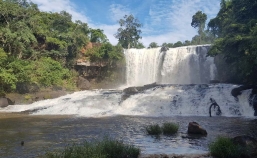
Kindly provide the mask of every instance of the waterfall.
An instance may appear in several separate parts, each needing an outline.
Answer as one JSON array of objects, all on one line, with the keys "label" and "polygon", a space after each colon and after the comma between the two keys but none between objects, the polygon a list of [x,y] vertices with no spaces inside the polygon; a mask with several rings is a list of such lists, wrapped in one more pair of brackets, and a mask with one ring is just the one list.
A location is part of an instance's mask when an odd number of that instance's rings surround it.
[{"label": "waterfall", "polygon": [[[254,117],[254,111],[248,100],[251,90],[243,91],[241,95],[238,96],[238,102],[230,93],[232,89],[238,87],[238,85],[224,84],[197,84],[195,85],[191,84],[189,85],[156,85],[156,86],[131,95],[124,100],[123,98],[124,92],[120,90],[105,90],[83,91],[77,92],[53,99],[39,101],[29,105],[14,105],[3,108],[0,108],[0,112],[20,112],[25,111],[34,115],[75,115],[89,117],[102,117],[119,115],[144,116],[151,117],[184,116],[205,116],[209,117],[210,98],[213,98],[219,105],[222,113],[221,116],[234,117],[244,116],[249,117]],[[212,116],[218,118],[213,107]]]},{"label": "waterfall", "polygon": [[215,79],[216,73],[216,68],[213,57],[206,57],[207,53],[211,45],[200,45],[198,46],[188,46],[184,47],[172,48],[164,52],[161,52],[161,48],[143,49],[129,49],[124,52],[126,60],[126,77],[128,86],[138,86],[155,82],[163,84],[198,84],[209,83],[209,81]]},{"label": "waterfall", "polygon": [[[209,116],[210,98],[215,99],[221,110],[221,116],[234,117],[243,116],[250,117],[254,116],[254,112],[253,105],[248,103],[251,98],[251,102],[255,102],[255,97],[251,97],[251,90],[244,90],[237,100],[231,94],[231,90],[238,87],[238,85],[224,84],[204,84],[215,78],[216,74],[216,69],[213,57],[205,57],[210,47],[209,45],[203,45],[201,46],[192,46],[173,48],[166,51],[160,51],[162,48],[146,49],[131,49],[125,50],[127,79],[127,85],[134,86],[138,86],[156,82],[161,84],[153,84],[147,86],[135,87],[129,87],[134,91],[124,90],[95,90],[81,91],[54,99],[45,100],[34,103],[30,105],[14,105],[3,108],[0,108],[0,112],[27,112],[36,115],[76,115],[88,117],[102,117],[120,115],[158,116],[205,116]],[[212,115],[216,117],[215,108],[213,108]]]}]

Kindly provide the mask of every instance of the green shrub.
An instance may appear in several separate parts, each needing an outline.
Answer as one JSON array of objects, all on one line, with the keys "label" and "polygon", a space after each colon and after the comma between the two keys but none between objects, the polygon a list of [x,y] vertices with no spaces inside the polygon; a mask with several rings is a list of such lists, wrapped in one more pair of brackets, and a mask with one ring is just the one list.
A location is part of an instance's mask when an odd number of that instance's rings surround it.
[{"label": "green shrub", "polygon": [[31,98],[33,97],[29,94],[28,94],[23,97],[27,100],[33,99]]},{"label": "green shrub", "polygon": [[162,128],[163,134],[168,135],[174,134],[177,133],[179,126],[178,124],[172,123],[163,123]]},{"label": "green shrub", "polygon": [[134,146],[125,144],[121,141],[114,140],[112,139],[106,138],[101,141],[90,142],[86,142],[82,145],[75,145],[68,147],[66,147],[63,151],[59,152],[49,152],[45,154],[45,158],[58,158],[62,157],[63,158],[120,158],[124,157],[129,158],[137,158],[140,153],[140,149],[135,147]]},{"label": "green shrub", "polygon": [[67,88],[72,89],[72,87],[75,87],[74,78],[75,77],[73,72],[68,70],[69,69],[63,68],[63,67],[60,62],[54,60],[50,58],[43,57],[43,58],[33,62],[32,66],[33,72],[30,77],[31,77],[31,80],[35,83],[40,83],[38,84],[47,87],[54,86],[52,85],[60,86],[69,87]]},{"label": "green shrub", "polygon": [[238,145],[233,144],[232,140],[230,138],[222,137],[218,137],[214,142],[210,144],[209,149],[212,156],[220,158],[239,158],[243,153],[244,155],[245,150],[241,147]]},{"label": "green shrub", "polygon": [[155,125],[150,125],[146,126],[146,129],[145,127],[147,134],[152,135],[160,135],[162,132],[161,127],[157,124],[153,124]]}]

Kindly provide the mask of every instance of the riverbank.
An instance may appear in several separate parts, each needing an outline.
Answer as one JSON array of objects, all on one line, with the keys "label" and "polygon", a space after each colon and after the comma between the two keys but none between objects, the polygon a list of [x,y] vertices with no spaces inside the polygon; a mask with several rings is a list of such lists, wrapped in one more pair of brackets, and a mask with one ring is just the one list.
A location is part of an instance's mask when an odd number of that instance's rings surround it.
[{"label": "riverbank", "polygon": [[17,105],[22,104],[30,104],[34,102],[42,100],[49,99],[57,98],[64,95],[70,94],[76,91],[68,91],[61,88],[59,89],[52,89],[48,88],[50,89],[44,89],[40,91],[33,93],[19,94],[21,93],[10,93],[6,94],[6,97],[10,99],[12,101]]},{"label": "riverbank", "polygon": [[153,154],[149,155],[145,154],[141,154],[138,158],[212,158],[212,156],[208,153],[204,154],[186,154],[182,155],[172,154]]}]

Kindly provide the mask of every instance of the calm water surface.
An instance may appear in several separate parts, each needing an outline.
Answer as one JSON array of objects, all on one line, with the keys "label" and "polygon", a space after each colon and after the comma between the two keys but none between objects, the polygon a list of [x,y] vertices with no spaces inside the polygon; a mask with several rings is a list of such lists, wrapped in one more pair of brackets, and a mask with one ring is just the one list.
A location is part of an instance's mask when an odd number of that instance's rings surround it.
[{"label": "calm water surface", "polygon": [[[222,135],[233,137],[234,136],[245,134],[253,135],[253,132],[257,131],[253,128],[257,126],[257,120],[253,119],[234,117],[235,118],[223,117],[198,117],[194,116],[182,117],[150,117],[128,116],[120,116],[101,118],[87,118],[72,116],[31,116],[24,114],[0,114],[0,157],[12,158],[13,157],[22,157],[20,158],[37,157],[43,154],[47,151],[55,150],[74,143],[82,143],[87,140],[88,141],[101,138],[108,136],[113,138],[122,140],[127,143],[132,144],[141,148],[142,152],[146,154],[161,153],[171,154],[172,153],[180,154],[193,153],[204,153],[208,151],[208,146],[217,136]],[[162,135],[158,138],[147,135],[144,130],[146,125],[157,123],[160,125],[165,122],[174,122],[179,124],[180,126],[178,134],[171,136],[164,136]],[[208,133],[207,137],[197,137],[186,134],[188,123],[192,121],[197,121],[202,127],[206,129]],[[21,141],[25,142],[25,146],[21,146]]]}]

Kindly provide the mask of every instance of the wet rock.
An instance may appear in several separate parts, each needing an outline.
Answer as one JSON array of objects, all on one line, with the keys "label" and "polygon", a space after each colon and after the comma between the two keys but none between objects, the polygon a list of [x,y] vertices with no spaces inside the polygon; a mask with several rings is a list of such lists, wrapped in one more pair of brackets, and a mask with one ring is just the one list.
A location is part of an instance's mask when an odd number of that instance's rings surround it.
[{"label": "wet rock", "polygon": [[77,83],[77,87],[82,90],[86,90],[90,89],[91,85],[89,81],[83,77],[79,76]]},{"label": "wet rock", "polygon": [[236,96],[241,95],[242,92],[241,91],[249,89],[252,89],[254,87],[250,85],[243,85],[241,86],[240,86],[231,90],[231,95],[235,97],[238,97]]},{"label": "wet rock", "polygon": [[123,91],[123,94],[121,99],[122,101],[126,99],[132,95],[142,92],[145,90],[158,86],[157,85],[155,81],[154,83],[145,85],[144,86],[132,87],[125,88]]},{"label": "wet rock", "polygon": [[209,83],[212,84],[216,83],[220,83],[220,81],[218,80],[210,80]]},{"label": "wet rock", "polygon": [[8,98],[4,97],[1,97],[0,100],[0,106],[1,108],[6,107],[9,105],[14,105],[15,103]]},{"label": "wet rock", "polygon": [[257,140],[255,138],[245,135],[241,136],[238,136],[233,138],[232,140],[234,144],[239,145],[245,149],[246,151],[242,157],[247,158],[257,157]]},{"label": "wet rock", "polygon": [[169,47],[162,47],[160,51],[163,52],[167,52],[165,51],[169,50]]},{"label": "wet rock", "polygon": [[1,108],[6,107],[9,105],[8,102],[8,100],[6,98],[2,97],[0,99],[0,106]]},{"label": "wet rock", "polygon": [[241,95],[243,90],[252,89],[252,91],[250,95],[250,99],[249,101],[251,102],[249,102],[252,107],[253,107],[254,111],[254,116],[257,116],[257,100],[256,102],[255,97],[257,93],[257,87],[252,85],[244,85],[240,86],[231,90],[231,95],[235,97],[236,100],[238,100],[238,95]]},{"label": "wet rock", "polygon": [[207,131],[200,126],[197,122],[190,122],[188,126],[188,134],[194,134],[207,135]]}]

